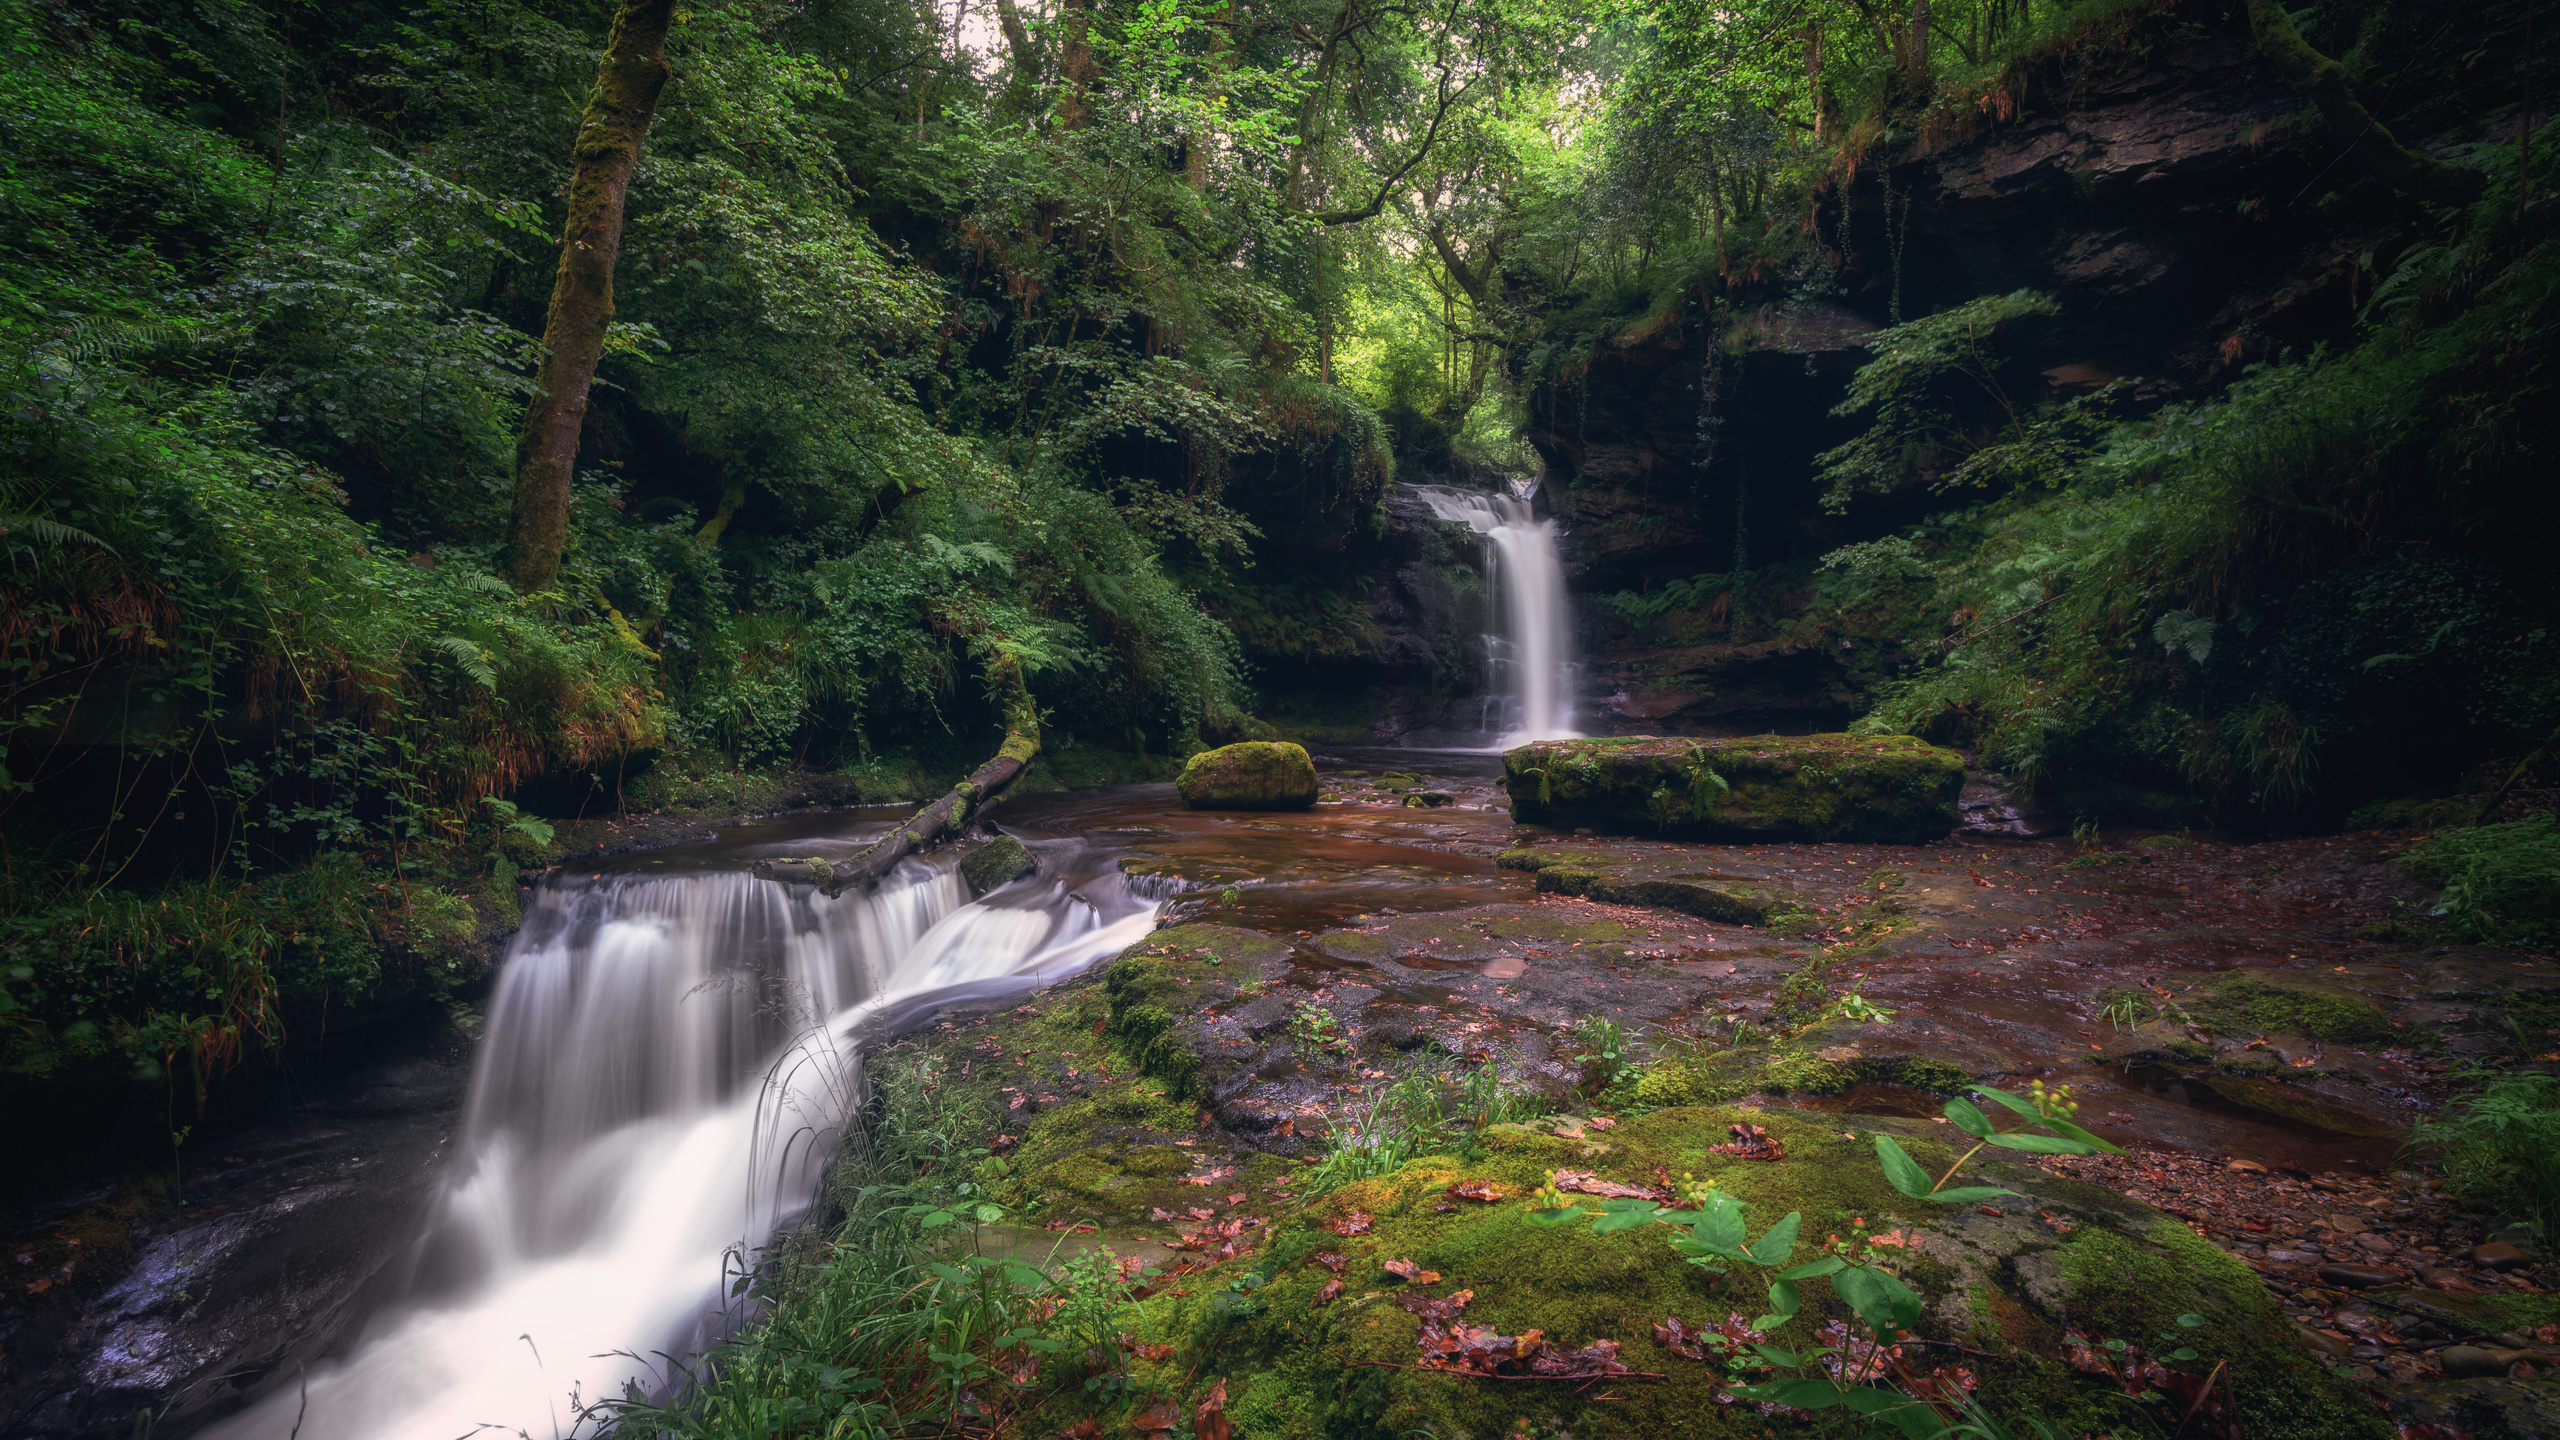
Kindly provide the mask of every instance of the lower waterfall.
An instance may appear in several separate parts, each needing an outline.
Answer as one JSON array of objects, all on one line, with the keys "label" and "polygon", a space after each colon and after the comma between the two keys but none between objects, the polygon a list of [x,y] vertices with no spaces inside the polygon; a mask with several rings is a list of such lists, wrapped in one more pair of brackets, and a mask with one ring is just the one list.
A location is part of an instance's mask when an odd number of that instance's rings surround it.
[{"label": "lower waterfall", "polygon": [[724,1331],[723,1281],[809,1206],[861,1090],[859,1048],[954,1004],[1001,1002],[1071,975],[1150,932],[1156,907],[1095,852],[1050,845],[1043,871],[974,902],[950,865],[909,861],[871,893],[835,897],[738,873],[579,875],[551,880],[532,896],[498,982],[463,1124],[417,1243],[344,1357],[206,1432],[227,1440],[449,1440],[483,1431],[537,1437],[581,1432],[577,1408],[655,1381]]}]

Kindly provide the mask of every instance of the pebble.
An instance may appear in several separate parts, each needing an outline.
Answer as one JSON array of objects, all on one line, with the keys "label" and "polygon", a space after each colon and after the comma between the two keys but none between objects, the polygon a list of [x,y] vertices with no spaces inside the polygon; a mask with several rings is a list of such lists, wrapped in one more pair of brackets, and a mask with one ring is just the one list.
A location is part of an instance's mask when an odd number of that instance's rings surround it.
[{"label": "pebble", "polygon": [[2396,1244],[2389,1236],[2373,1233],[2367,1233],[2354,1237],[2360,1246],[2379,1255],[2389,1254],[2398,1248]]},{"label": "pebble", "polygon": [[2438,1356],[2438,1367],[2446,1377],[2455,1379],[2501,1377],[2507,1373],[2508,1365],[2484,1348],[2468,1345],[2457,1345],[2444,1348]]},{"label": "pebble", "polygon": [[2325,1334],[2297,1322],[2297,1329],[2305,1345],[2315,1352],[2332,1360],[2343,1360],[2351,1353],[2349,1344],[2333,1336]]},{"label": "pebble", "polygon": [[2249,1174],[2264,1174],[2269,1173],[2265,1166],[2256,1162],[2244,1159],[2233,1159],[2226,1167],[2227,1171]]},{"label": "pebble", "polygon": [[2365,1234],[2371,1228],[2363,1221],[2351,1216],[2341,1214],[2329,1217],[2327,1223],[2332,1230],[2340,1234],[2353,1236]]},{"label": "pebble", "polygon": [[2272,1263],[2292,1265],[2317,1263],[2325,1258],[2316,1252],[2279,1248],[2267,1250],[2266,1257]]},{"label": "pebble", "polygon": [[2527,1263],[2529,1258],[2524,1251],[2511,1244],[2495,1241],[2475,1246],[2469,1254],[2474,1263],[2495,1270],[2503,1271],[2516,1268]]},{"label": "pebble", "polygon": [[2316,1272],[2318,1278],[2327,1283],[2359,1289],[2397,1283],[2405,1277],[2396,1269],[2382,1266],[2340,1263],[2322,1265]]}]

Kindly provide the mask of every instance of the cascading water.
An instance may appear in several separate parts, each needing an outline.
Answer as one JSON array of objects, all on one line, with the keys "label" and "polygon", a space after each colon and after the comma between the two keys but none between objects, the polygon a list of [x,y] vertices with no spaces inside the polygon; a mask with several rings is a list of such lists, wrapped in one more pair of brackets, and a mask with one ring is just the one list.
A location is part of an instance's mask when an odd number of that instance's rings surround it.
[{"label": "cascading water", "polygon": [[1569,600],[1556,542],[1558,530],[1554,519],[1537,519],[1533,508],[1539,482],[1531,478],[1510,480],[1507,494],[1490,494],[1429,485],[1410,486],[1441,519],[1465,524],[1484,538],[1492,561],[1491,574],[1496,630],[1485,635],[1492,687],[1484,731],[1498,737],[1496,748],[1576,736],[1573,701],[1580,675],[1572,655]]},{"label": "cascading water", "polygon": [[836,898],[731,872],[664,876],[596,875],[553,881],[536,894],[500,977],[458,1147],[395,1300],[378,1308],[346,1359],[210,1431],[223,1440],[285,1440],[294,1432],[343,1440],[447,1440],[481,1431],[566,1435],[579,1428],[576,1407],[661,1378],[666,1362],[703,1349],[727,1323],[720,1305],[723,1275],[806,1209],[860,1090],[859,1046],[955,1003],[1000,1001],[1066,977],[1147,934],[1156,908],[1097,853],[1050,845],[1050,869],[972,903],[953,869],[910,860],[871,894]]}]

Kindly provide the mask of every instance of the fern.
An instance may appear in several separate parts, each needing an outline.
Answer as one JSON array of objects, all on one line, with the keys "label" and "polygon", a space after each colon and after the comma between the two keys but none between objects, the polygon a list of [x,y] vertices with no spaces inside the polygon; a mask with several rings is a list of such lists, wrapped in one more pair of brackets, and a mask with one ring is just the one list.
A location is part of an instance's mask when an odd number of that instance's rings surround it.
[{"label": "fern", "polygon": [[432,638],[428,644],[448,655],[465,675],[493,693],[497,687],[497,673],[483,650],[467,638],[455,634]]},{"label": "fern", "polygon": [[0,537],[22,532],[38,540],[53,544],[83,544],[96,547],[112,556],[118,553],[103,540],[89,532],[32,514],[0,515]]}]

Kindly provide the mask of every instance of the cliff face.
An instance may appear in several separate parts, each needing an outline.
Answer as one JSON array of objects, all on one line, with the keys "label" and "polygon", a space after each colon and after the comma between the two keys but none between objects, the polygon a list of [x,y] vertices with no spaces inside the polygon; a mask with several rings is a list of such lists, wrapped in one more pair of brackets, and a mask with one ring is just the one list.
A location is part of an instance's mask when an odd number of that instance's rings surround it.
[{"label": "cliff face", "polygon": [[[1737,285],[1597,339],[1587,365],[1546,377],[1533,394],[1531,440],[1548,464],[1551,490],[1572,531],[1569,562],[1583,594],[1654,590],[1672,581],[1756,570],[1762,609],[1810,596],[1813,556],[1897,529],[1948,503],[1917,489],[1860,501],[1847,517],[1824,512],[1813,459],[1860,426],[1831,414],[1878,328],[1986,295],[2032,288],[2055,296],[2061,313],[2020,334],[2042,389],[2019,400],[2067,397],[2122,379],[2132,409],[2206,392],[2254,361],[2346,337],[2376,275],[2406,242],[2408,202],[2367,182],[2304,117],[2301,102],[2258,62],[2241,12],[2190,5],[2155,17],[2136,39],[2053,62],[2019,94],[1969,120],[1979,132],[1961,141],[1890,139],[1842,170],[1805,222],[1831,274],[1827,295],[1756,298]],[[1779,623],[1643,638],[1597,606],[1592,702],[1621,733],[1811,727],[1848,718],[1870,684],[1907,660],[1889,636],[1802,635]]]}]

